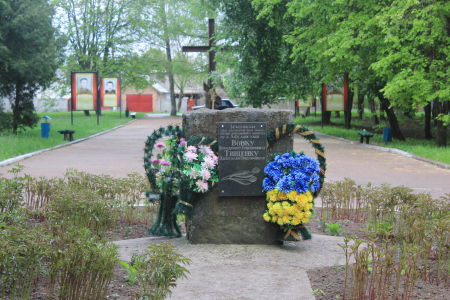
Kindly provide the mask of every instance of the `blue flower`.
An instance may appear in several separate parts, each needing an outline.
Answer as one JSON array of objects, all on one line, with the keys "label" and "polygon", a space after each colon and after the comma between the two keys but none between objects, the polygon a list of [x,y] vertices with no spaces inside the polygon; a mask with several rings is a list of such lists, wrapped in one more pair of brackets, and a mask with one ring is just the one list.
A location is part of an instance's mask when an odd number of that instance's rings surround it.
[{"label": "blue flower", "polygon": [[265,179],[264,177],[263,184],[263,189],[264,191],[268,191],[274,189],[276,184],[275,183],[273,180],[268,177],[266,177]]},{"label": "blue flower", "polygon": [[279,181],[283,175],[283,171],[281,170],[281,166],[280,166],[274,162],[272,162],[265,166],[265,168],[264,171],[267,176],[275,182]]},{"label": "blue flower", "polygon": [[282,191],[284,193],[288,193],[293,190],[294,186],[294,179],[293,175],[290,174],[285,176],[279,181],[278,180],[277,186],[278,190]]},{"label": "blue flower", "polygon": [[266,192],[275,188],[275,187],[282,192],[287,193],[294,190],[299,193],[304,193],[307,191],[316,192],[320,187],[320,167],[318,162],[312,158],[302,153],[298,154],[294,153],[283,153],[285,154],[275,156],[274,161],[267,164],[264,170],[266,177],[263,182],[263,188]]}]

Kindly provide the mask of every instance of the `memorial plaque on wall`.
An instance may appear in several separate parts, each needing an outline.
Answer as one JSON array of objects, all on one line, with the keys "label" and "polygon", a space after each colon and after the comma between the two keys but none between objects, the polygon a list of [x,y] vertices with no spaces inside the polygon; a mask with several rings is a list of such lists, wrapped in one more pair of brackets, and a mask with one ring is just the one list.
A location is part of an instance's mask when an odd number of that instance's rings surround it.
[{"label": "memorial plaque on wall", "polygon": [[224,122],[218,124],[219,164],[219,196],[259,196],[264,195],[262,189],[262,181],[264,177],[264,168],[266,164],[267,148],[267,126],[265,122]]}]

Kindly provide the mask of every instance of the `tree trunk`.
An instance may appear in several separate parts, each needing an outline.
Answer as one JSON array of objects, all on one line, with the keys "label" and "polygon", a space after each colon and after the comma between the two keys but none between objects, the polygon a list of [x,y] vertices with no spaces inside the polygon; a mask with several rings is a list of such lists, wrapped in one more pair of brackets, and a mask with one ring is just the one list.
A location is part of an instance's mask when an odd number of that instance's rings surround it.
[{"label": "tree trunk", "polygon": [[432,139],[431,126],[431,103],[428,103],[424,108],[425,116],[425,118],[424,123],[425,121],[424,127],[425,139]]},{"label": "tree trunk", "polygon": [[182,101],[184,96],[184,92],[183,89],[180,89],[179,96],[179,103],[178,101],[177,111],[180,111],[182,105]]},{"label": "tree trunk", "polygon": [[365,97],[363,93],[362,92],[358,92],[358,118],[359,120],[363,120],[364,112],[364,99]]},{"label": "tree trunk", "polygon": [[325,111],[323,112],[322,113],[322,119],[323,125],[330,125],[331,123],[331,111]]},{"label": "tree trunk", "polygon": [[345,127],[346,129],[350,129],[351,127],[351,119],[352,117],[351,112],[352,114],[353,100],[354,93],[353,89],[349,88],[348,90],[347,107],[344,113],[345,123]]},{"label": "tree trunk", "polygon": [[[447,131],[448,125],[445,125],[443,121],[438,119],[437,122],[436,140],[437,146],[442,147],[446,147],[447,145],[448,136],[447,135]],[[436,101],[436,106],[438,106],[438,110],[439,114],[448,115],[449,111],[449,101],[439,102]]]},{"label": "tree trunk", "polygon": [[437,117],[439,113],[438,111],[439,109],[439,102],[437,100],[433,100],[432,102],[432,106],[431,110],[432,112],[433,126],[436,127],[437,125]]},{"label": "tree trunk", "polygon": [[405,140],[405,138],[401,130],[399,125],[398,120],[392,107],[390,107],[390,101],[386,98],[380,92],[379,94],[379,98],[381,103],[381,107],[386,113],[392,133],[393,138],[395,138],[399,140]]},{"label": "tree trunk", "polygon": [[370,109],[374,124],[377,125],[379,124],[379,121],[375,104],[375,101],[373,97],[369,97],[369,99],[368,100]]},{"label": "tree trunk", "polygon": [[12,126],[13,134],[17,134],[19,123],[20,125],[20,116],[22,99],[21,98],[21,92],[22,86],[21,88],[21,83],[17,82],[15,86],[15,95],[13,104],[11,108],[12,108],[13,115]]},{"label": "tree trunk", "polygon": [[176,116],[177,111],[174,87],[175,86],[174,81],[174,76],[172,68],[172,58],[170,41],[168,29],[166,10],[164,1],[161,1],[160,5],[160,10],[163,24],[164,36],[166,55],[167,60],[166,71],[168,76],[169,82],[169,89],[171,105],[171,116]]}]

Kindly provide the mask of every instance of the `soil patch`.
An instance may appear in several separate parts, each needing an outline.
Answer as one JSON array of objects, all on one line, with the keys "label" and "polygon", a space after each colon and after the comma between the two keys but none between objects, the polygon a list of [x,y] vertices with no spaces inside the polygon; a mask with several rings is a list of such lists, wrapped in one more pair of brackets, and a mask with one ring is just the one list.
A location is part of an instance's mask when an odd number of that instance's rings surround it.
[{"label": "soil patch", "polygon": [[[313,292],[315,294],[316,300],[343,299],[344,286],[345,270],[345,266],[340,266],[336,267],[326,267],[309,270],[307,273],[311,283]],[[450,289],[442,285],[438,286],[422,280],[418,279],[415,285],[412,299],[424,299],[437,300],[448,299],[448,295],[450,294]],[[392,300],[393,295],[392,290],[390,296]],[[350,275],[348,280],[351,279]]]}]

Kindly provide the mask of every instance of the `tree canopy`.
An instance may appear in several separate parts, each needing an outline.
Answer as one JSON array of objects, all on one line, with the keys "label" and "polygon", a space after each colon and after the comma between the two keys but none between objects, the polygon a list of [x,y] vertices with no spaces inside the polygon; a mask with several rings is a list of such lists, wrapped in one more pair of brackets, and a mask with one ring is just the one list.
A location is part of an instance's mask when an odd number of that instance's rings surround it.
[{"label": "tree canopy", "polygon": [[48,86],[54,77],[55,71],[58,65],[59,51],[58,43],[52,23],[53,10],[46,0],[0,0],[0,95],[10,98],[13,115],[12,128],[14,132],[24,126],[34,126],[38,120],[34,110],[33,99],[36,91],[40,88]]}]

